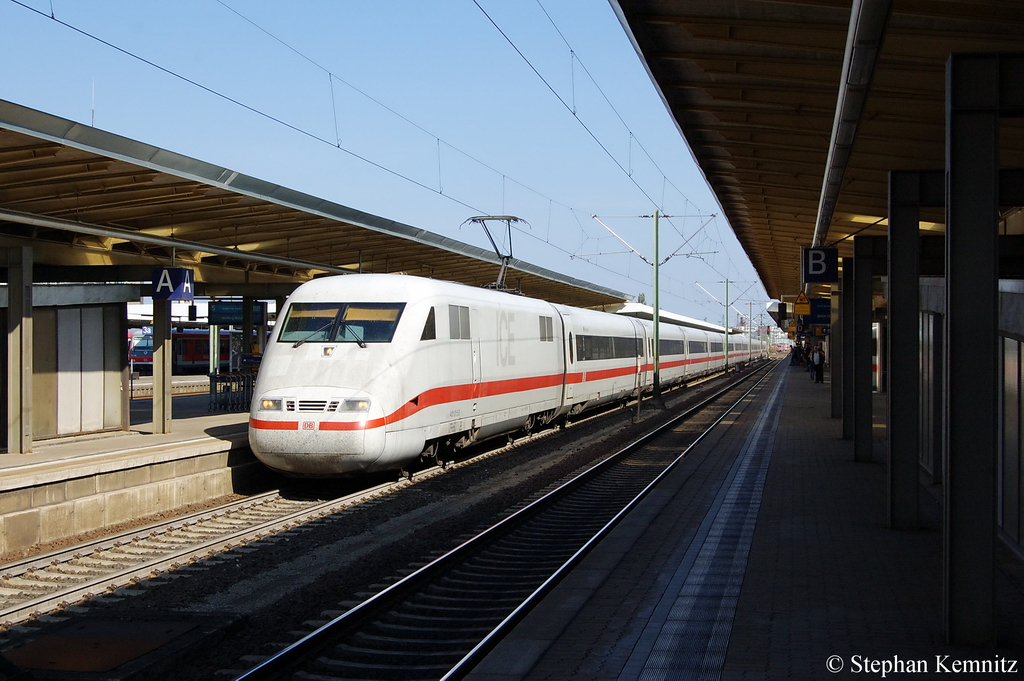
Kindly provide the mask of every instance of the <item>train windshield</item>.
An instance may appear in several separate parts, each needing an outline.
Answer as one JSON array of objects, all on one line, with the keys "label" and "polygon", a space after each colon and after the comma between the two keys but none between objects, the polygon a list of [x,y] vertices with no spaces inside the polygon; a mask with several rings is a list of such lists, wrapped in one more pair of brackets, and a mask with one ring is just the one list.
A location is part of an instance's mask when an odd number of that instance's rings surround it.
[{"label": "train windshield", "polygon": [[319,342],[387,343],[391,341],[404,308],[405,303],[294,303],[290,306],[278,338],[278,342],[290,342],[294,343]]},{"label": "train windshield", "polygon": [[130,350],[130,355],[135,356],[151,356],[153,351],[153,341],[152,336],[148,335],[138,336]]}]

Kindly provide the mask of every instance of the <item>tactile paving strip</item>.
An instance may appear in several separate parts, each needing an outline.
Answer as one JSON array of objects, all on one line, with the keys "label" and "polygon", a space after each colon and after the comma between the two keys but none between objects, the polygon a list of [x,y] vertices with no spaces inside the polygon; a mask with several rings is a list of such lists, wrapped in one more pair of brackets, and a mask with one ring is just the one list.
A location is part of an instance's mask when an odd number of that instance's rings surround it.
[{"label": "tactile paving strip", "polygon": [[782,405],[781,394],[788,375],[784,375],[776,384],[699,530],[624,670],[621,678],[638,678],[644,681],[664,679],[718,679],[722,669],[751,544]]}]

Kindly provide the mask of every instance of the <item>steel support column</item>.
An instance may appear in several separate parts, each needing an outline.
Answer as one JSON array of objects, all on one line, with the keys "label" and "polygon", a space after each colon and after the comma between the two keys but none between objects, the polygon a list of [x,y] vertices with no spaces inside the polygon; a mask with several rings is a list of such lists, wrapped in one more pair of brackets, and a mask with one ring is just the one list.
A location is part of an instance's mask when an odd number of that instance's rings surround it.
[{"label": "steel support column", "polygon": [[831,393],[831,418],[842,418],[844,414],[843,409],[843,388],[844,384],[842,366],[844,354],[843,349],[843,339],[844,335],[843,322],[843,292],[841,284],[832,284],[831,289],[830,309],[831,315],[830,321],[829,354],[827,358],[830,367]]},{"label": "steel support column", "polygon": [[31,247],[11,247],[6,249],[5,263],[8,274],[7,345],[7,453],[29,453],[32,448],[33,428],[32,424],[33,380],[33,299],[32,295],[33,279],[33,256]]},{"label": "steel support column", "polygon": [[944,489],[944,610],[947,640],[953,644],[990,646],[996,643],[994,569],[996,526],[996,457],[998,450],[999,379],[998,330],[998,140],[1000,85],[999,55],[952,55],[947,63],[946,144],[947,208],[945,369],[946,439],[946,483]]},{"label": "steel support column", "polygon": [[853,337],[853,425],[854,457],[855,461],[871,461],[873,457],[872,390],[871,380],[872,368],[872,306],[874,242],[871,237],[854,237],[853,297],[853,322],[846,332]]},{"label": "steel support column", "polygon": [[171,336],[171,302],[167,300],[153,300],[153,387],[152,410],[154,433],[170,433],[172,418],[172,373],[173,347]]},{"label": "steel support column", "polygon": [[247,296],[243,296],[242,301],[242,357],[247,357],[252,355],[254,351],[254,329],[253,310],[254,298]]},{"label": "steel support column", "polygon": [[842,258],[842,323],[843,331],[841,356],[843,420],[843,439],[852,440],[854,436],[854,336],[853,332],[854,324],[854,259],[850,257]]},{"label": "steel support column", "polygon": [[919,414],[920,371],[919,270],[920,173],[911,171],[894,171],[889,174],[888,243],[888,356],[889,360],[888,407],[888,523],[892,529],[916,529],[919,523],[918,504]]}]

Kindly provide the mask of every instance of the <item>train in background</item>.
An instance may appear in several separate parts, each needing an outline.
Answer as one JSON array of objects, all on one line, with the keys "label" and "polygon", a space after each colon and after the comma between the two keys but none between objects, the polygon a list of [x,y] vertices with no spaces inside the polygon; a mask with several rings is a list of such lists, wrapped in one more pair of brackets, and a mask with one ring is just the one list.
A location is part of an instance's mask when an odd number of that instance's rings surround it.
[{"label": "train in background", "polygon": [[[638,395],[653,388],[653,323],[638,318],[564,306],[504,292],[403,275],[360,274],[321,278],[302,285],[293,292],[268,344],[257,379],[249,420],[249,443],[256,456],[269,467],[289,475],[325,477],[403,468],[419,458],[435,458],[447,451],[503,434],[528,431],[592,408]],[[668,386],[721,370],[726,363],[724,334],[661,324],[659,383]],[[729,363],[741,363],[766,357],[767,346],[740,336],[729,336]]]},{"label": "train in background", "polygon": [[[172,367],[172,374],[209,373],[209,332],[205,329],[176,328],[172,330],[171,341],[173,350]],[[151,327],[129,330],[129,368],[143,375],[151,375],[153,368],[153,340]],[[219,371],[229,371],[231,367],[233,338],[236,345],[241,343],[241,332],[223,329],[219,330]],[[239,350],[234,351],[237,356]]]}]

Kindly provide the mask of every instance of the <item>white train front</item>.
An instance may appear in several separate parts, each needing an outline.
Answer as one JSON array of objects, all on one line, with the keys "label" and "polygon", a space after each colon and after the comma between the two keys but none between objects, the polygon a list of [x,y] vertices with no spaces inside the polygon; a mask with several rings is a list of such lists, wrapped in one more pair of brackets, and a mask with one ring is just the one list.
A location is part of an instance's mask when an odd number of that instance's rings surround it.
[{"label": "white train front", "polygon": [[[270,468],[295,476],[334,476],[401,468],[419,457],[436,455],[441,448],[465,446],[475,441],[532,427],[651,388],[653,377],[652,324],[630,317],[562,306],[506,293],[411,276],[366,274],[323,278],[304,284],[293,293],[272,334],[255,387],[249,425],[249,442],[257,457]],[[667,384],[720,368],[724,362],[723,335],[662,324],[660,382]],[[734,335],[729,342],[729,356],[746,361],[755,352]]]}]

